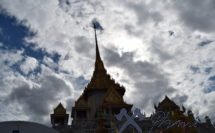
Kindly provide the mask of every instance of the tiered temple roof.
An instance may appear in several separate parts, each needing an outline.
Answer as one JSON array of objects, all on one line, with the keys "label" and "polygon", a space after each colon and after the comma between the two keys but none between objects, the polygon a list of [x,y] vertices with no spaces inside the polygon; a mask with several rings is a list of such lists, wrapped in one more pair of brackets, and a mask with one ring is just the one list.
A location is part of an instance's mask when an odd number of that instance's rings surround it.
[{"label": "tiered temple roof", "polygon": [[84,107],[82,106],[85,104],[87,108],[87,101],[86,101],[88,94],[97,91],[106,91],[106,93],[107,93],[103,99],[103,104],[102,106],[108,105],[112,105],[130,106],[131,109],[132,105],[128,104],[126,104],[123,100],[123,96],[125,92],[125,88],[117,83],[116,83],[114,79],[112,79],[110,75],[107,72],[104,66],[104,64],[101,58],[97,41],[96,31],[95,30],[95,34],[96,52],[96,56],[95,67],[92,78],[84,90],[83,94],[81,95],[75,103],[75,108],[76,108],[80,106]]}]

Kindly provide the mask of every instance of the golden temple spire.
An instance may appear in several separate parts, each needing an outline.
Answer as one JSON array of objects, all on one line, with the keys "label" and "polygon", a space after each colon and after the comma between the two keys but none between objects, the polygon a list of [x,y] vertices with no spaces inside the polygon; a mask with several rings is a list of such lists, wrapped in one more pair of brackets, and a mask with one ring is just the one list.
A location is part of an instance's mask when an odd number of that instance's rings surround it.
[{"label": "golden temple spire", "polygon": [[90,81],[86,87],[84,91],[83,97],[86,97],[88,91],[103,90],[105,90],[111,87],[114,87],[122,95],[124,95],[125,89],[125,88],[121,86],[112,79],[111,78],[111,77],[107,72],[104,66],[104,64],[100,56],[99,48],[97,38],[97,30],[103,30],[103,29],[99,23],[97,22],[99,21],[94,20],[92,23],[92,28],[94,29],[95,39],[95,47],[96,53],[95,62],[95,66],[94,70],[93,75]]}]

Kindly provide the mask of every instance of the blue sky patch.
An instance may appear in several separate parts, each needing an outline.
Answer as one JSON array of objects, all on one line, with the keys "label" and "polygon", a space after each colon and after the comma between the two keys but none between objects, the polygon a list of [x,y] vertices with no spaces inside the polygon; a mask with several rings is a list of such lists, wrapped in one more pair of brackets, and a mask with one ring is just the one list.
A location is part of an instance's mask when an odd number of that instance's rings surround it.
[{"label": "blue sky patch", "polygon": [[[30,29],[22,24],[22,22],[18,21],[15,17],[7,15],[5,12],[0,12],[0,42],[2,45],[0,48],[1,49],[6,51],[19,50],[23,50],[23,56],[26,56],[33,57],[38,60],[39,63],[42,63],[43,58],[46,56],[50,58],[56,63],[58,63],[60,59],[61,56],[57,53],[49,53],[45,51],[41,48],[37,48],[36,49],[35,44],[31,44],[27,43],[24,39],[27,37],[34,37],[36,34],[37,33],[30,30]],[[20,73],[23,74],[19,68],[20,63],[17,63],[10,67],[16,70]],[[40,68],[37,68],[36,72],[40,72]]]},{"label": "blue sky patch", "polygon": [[75,77],[73,84],[75,89],[83,89],[89,82],[90,81],[84,78],[86,77],[80,76],[76,78]]},{"label": "blue sky patch", "polygon": [[36,35],[36,33],[31,31],[30,29],[22,24],[22,22],[18,22],[16,18],[14,17],[8,16],[7,14],[0,12],[0,27],[1,31],[0,38],[0,42],[4,45],[0,47],[0,48],[6,50],[24,50],[24,55],[36,58],[39,61],[41,61],[45,55],[53,59],[54,62],[58,62],[60,58],[60,55],[57,53],[48,53],[40,48],[35,48],[35,45],[33,44],[26,43],[24,39],[27,37],[32,37]]},{"label": "blue sky patch", "polygon": [[210,77],[209,78],[208,80],[215,81],[215,75]]},{"label": "blue sky patch", "polygon": [[31,44],[26,45],[26,42],[23,40],[27,37],[32,37],[37,33],[30,31],[30,29],[25,26],[20,23],[22,22],[18,22],[16,18],[14,17],[9,16],[4,13],[0,12],[0,27],[1,31],[0,38],[0,42],[4,45],[0,48],[6,50],[24,50],[24,55],[30,56],[35,58],[39,61],[43,59],[43,58],[47,53],[41,49],[35,49],[35,45]]},{"label": "blue sky patch", "polygon": [[204,93],[209,93],[215,91],[215,75],[208,78],[209,85],[204,89]]},{"label": "blue sky patch", "polygon": [[210,86],[205,89],[204,90],[205,93],[210,93],[214,91],[215,91],[215,82],[214,82],[209,85]]}]

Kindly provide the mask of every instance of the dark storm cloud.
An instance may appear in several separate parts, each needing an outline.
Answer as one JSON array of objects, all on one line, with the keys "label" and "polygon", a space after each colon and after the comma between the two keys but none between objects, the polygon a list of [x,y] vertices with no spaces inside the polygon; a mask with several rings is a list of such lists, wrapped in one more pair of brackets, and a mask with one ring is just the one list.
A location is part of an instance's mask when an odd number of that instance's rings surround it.
[{"label": "dark storm cloud", "polygon": [[132,79],[136,79],[138,77],[143,77],[143,76],[147,78],[147,79],[151,79],[153,80],[159,78],[163,78],[164,76],[161,70],[155,65],[146,61],[143,62],[141,61],[134,62],[134,57],[133,53],[127,52],[128,53],[123,53],[121,57],[118,53],[117,53],[111,50],[107,49],[105,51],[105,55],[108,65],[113,65],[125,68],[129,75]]},{"label": "dark storm cloud", "polygon": [[119,67],[121,69],[125,70],[127,76],[128,75],[134,82],[135,88],[134,88],[132,93],[133,93],[131,97],[135,96],[134,97],[135,101],[134,101],[136,105],[143,108],[149,106],[147,107],[153,106],[153,103],[157,103],[163,96],[172,94],[175,90],[169,86],[169,83],[168,74],[165,73],[156,65],[146,61],[139,61],[135,62],[133,61],[134,57],[133,53],[123,53],[121,56],[117,53],[112,50],[106,49],[105,50],[105,61],[107,61],[107,65]]},{"label": "dark storm cloud", "polygon": [[198,46],[202,47],[210,44],[215,41],[211,40],[203,40],[205,41],[200,41],[202,42],[198,43]]},{"label": "dark storm cloud", "polygon": [[58,78],[54,76],[46,76],[41,79],[41,86],[39,87],[33,87],[31,88],[27,83],[23,85],[13,89],[13,91],[9,95],[5,101],[6,104],[13,104],[13,102],[18,102],[22,107],[24,112],[23,113],[30,117],[30,120],[36,121],[40,122],[45,120],[43,118],[48,116],[51,112],[50,108],[52,103],[56,103],[65,96],[67,96],[71,94],[69,86],[67,86],[63,80]]},{"label": "dark storm cloud", "polygon": [[205,32],[214,32],[215,28],[215,1],[213,0],[175,0],[174,3],[175,6],[179,13],[180,17],[180,18],[187,26],[188,27],[194,30],[197,30]]}]

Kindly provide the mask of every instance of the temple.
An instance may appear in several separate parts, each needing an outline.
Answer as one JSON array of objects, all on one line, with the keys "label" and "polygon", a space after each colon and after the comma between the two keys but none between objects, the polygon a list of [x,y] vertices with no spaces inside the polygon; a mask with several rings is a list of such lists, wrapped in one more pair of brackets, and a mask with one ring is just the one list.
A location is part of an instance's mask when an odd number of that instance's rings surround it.
[{"label": "temple", "polygon": [[[71,125],[68,125],[68,115],[65,109],[61,103],[54,109],[54,113],[51,116],[51,123],[53,128],[59,131],[59,133],[118,133],[120,128],[122,127],[128,117],[122,121],[116,120],[116,114],[122,113],[122,109],[125,109],[127,114],[131,117],[133,113],[131,109],[133,105],[127,103],[122,99],[126,91],[124,87],[115,82],[107,72],[104,65],[100,55],[99,48],[97,40],[96,29],[95,30],[95,49],[96,53],[95,60],[95,66],[91,80],[85,88],[80,96],[75,102],[74,106],[72,107],[71,116],[72,120]],[[155,112],[151,116],[147,117],[141,121],[135,118],[134,122],[141,128],[142,132],[159,133],[201,133],[206,131],[208,133],[214,133],[215,129],[211,123],[210,119],[207,115],[206,122],[199,122],[195,119],[193,114],[191,110],[186,110],[183,106],[181,107],[179,106],[167,96],[165,97],[158,105],[154,105]],[[122,133],[131,133],[138,132],[134,127],[130,126]],[[159,114],[161,111],[163,118]]]}]

